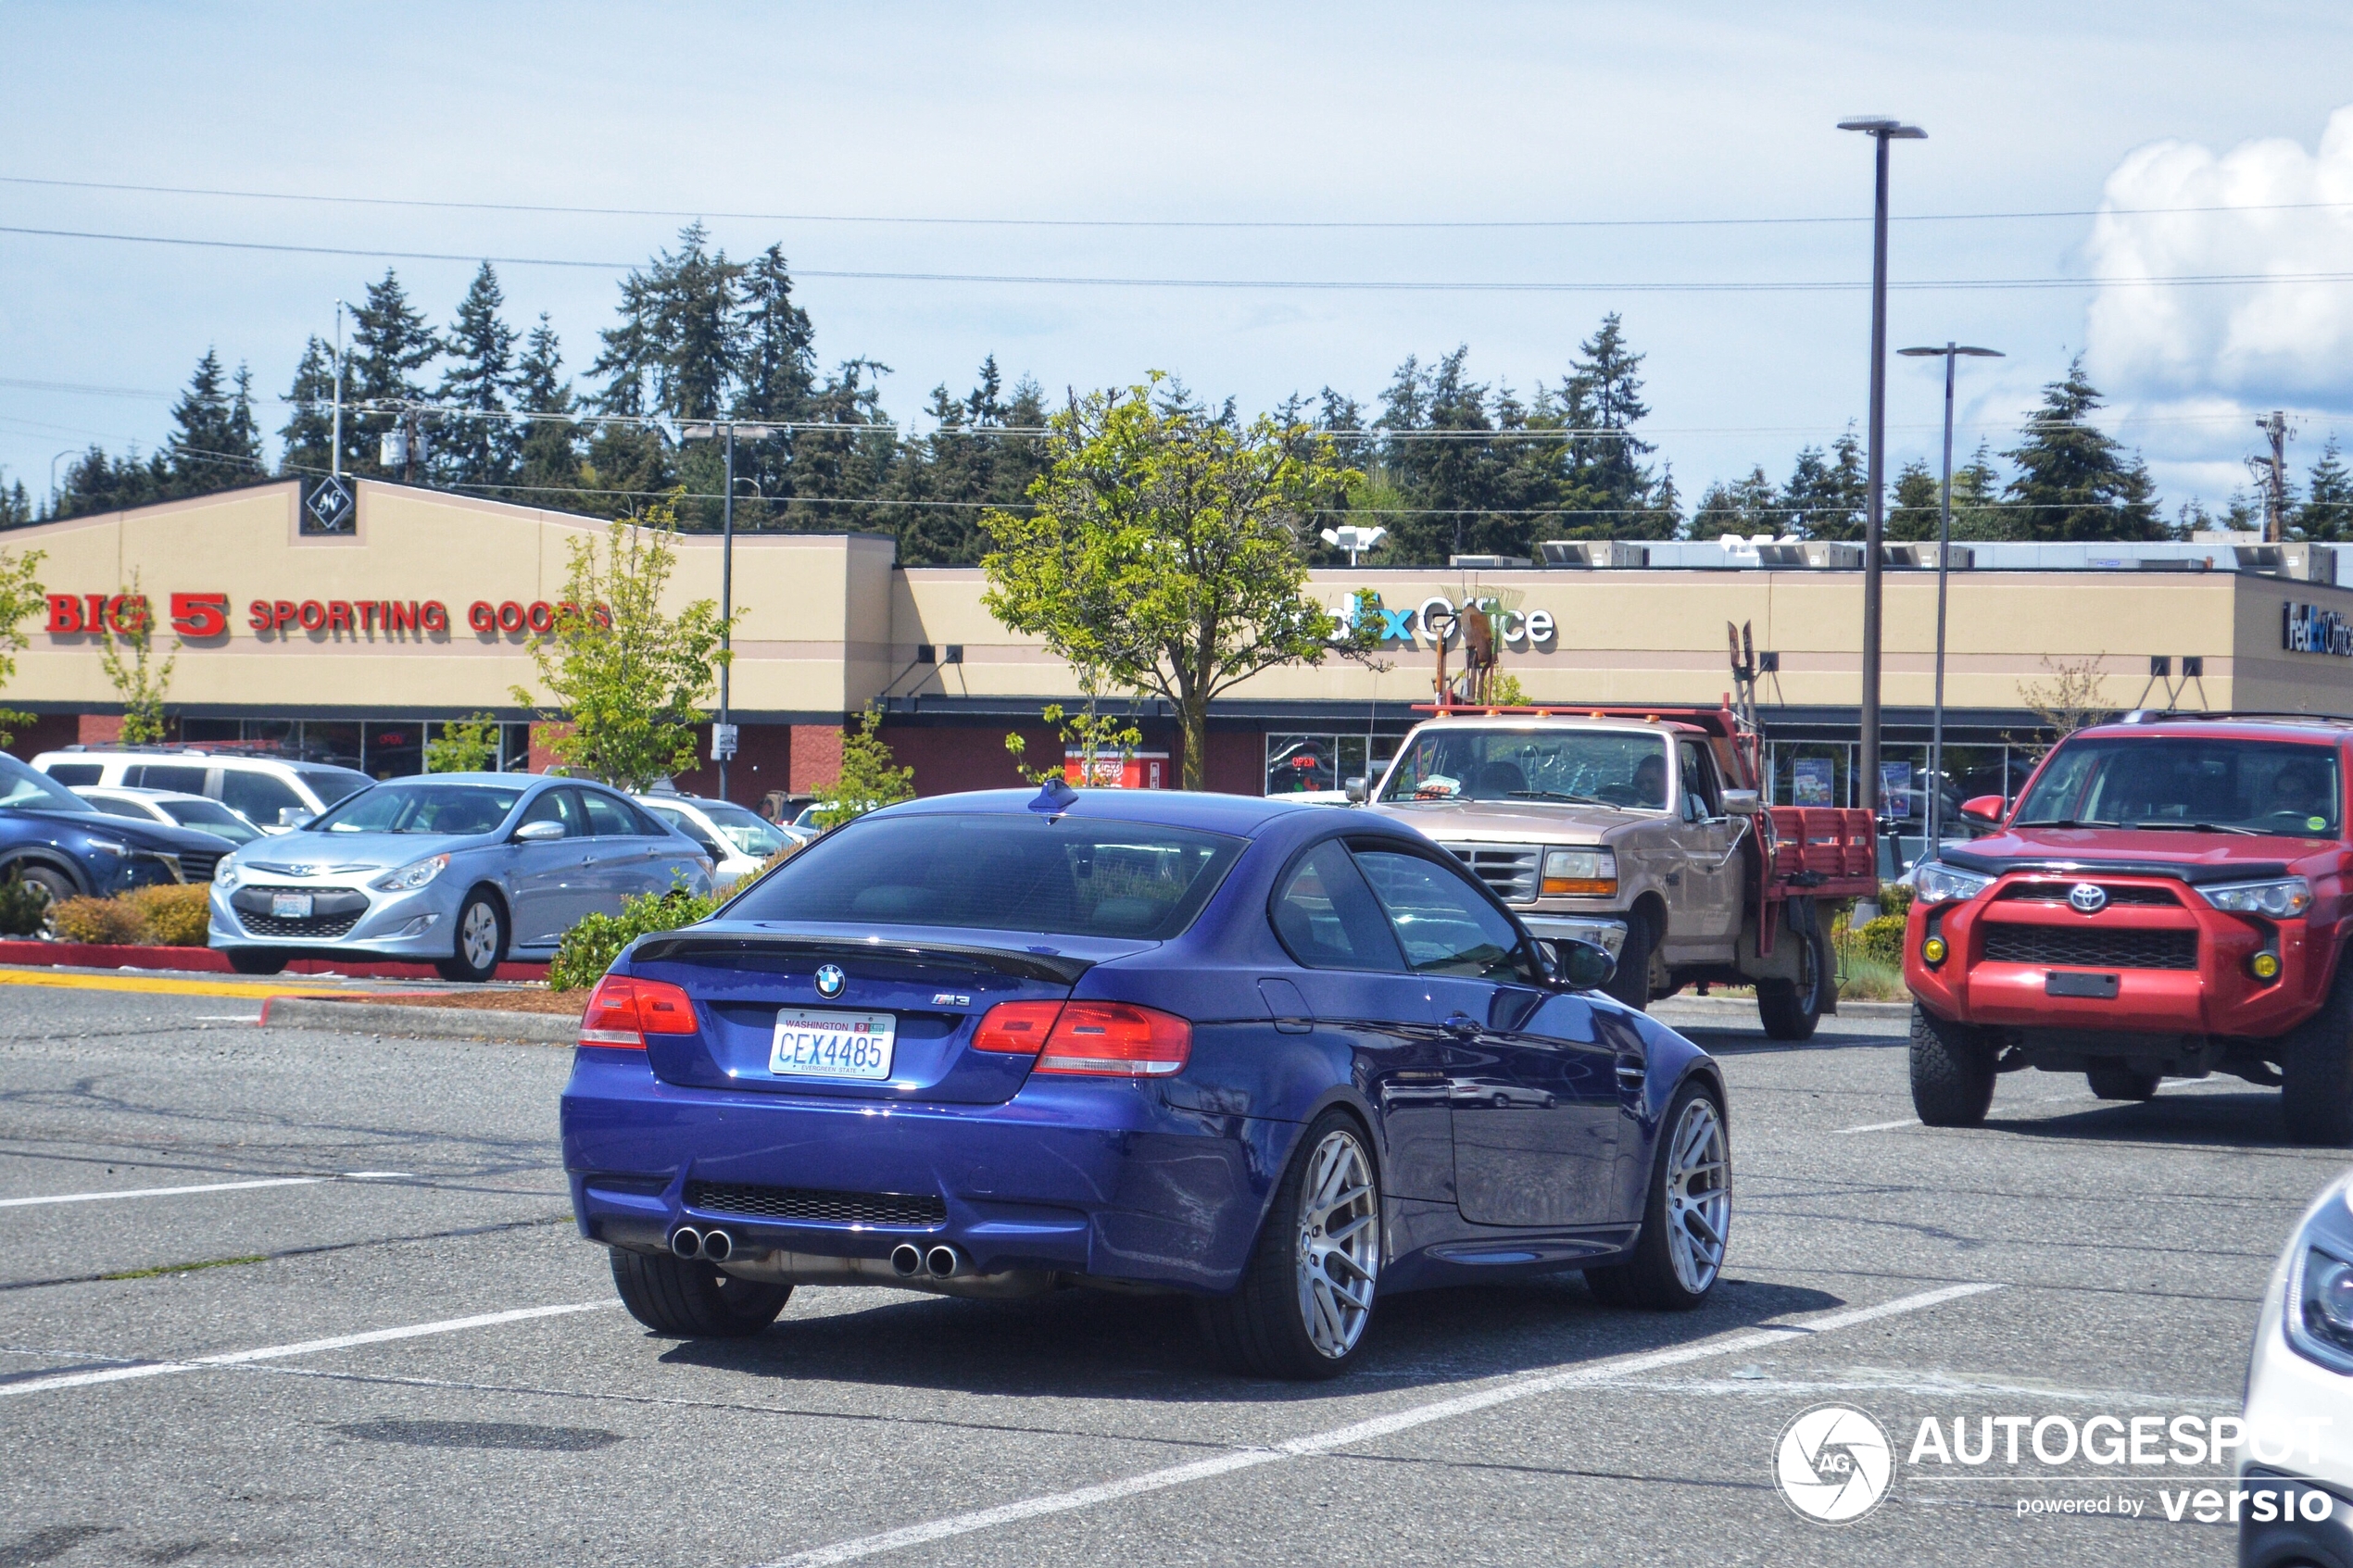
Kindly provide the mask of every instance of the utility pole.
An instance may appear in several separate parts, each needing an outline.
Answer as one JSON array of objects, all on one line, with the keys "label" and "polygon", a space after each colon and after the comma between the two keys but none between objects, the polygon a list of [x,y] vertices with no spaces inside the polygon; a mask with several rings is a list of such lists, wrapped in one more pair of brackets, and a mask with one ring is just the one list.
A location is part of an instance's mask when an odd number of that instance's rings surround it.
[{"label": "utility pole", "polygon": [[2265,529],[2263,537],[2266,543],[2284,543],[2287,507],[2284,445],[2296,433],[2286,423],[2284,410],[2276,409],[2255,422],[2268,438],[2270,452],[2268,458],[2259,456],[2247,459],[2265,493]]},{"label": "utility pole", "polygon": [[346,307],[345,302],[337,299],[335,314],[335,369],[331,442],[331,479],[340,480],[342,414],[346,362],[344,345],[344,319]]},{"label": "utility pole", "polygon": [[724,802],[729,799],[728,765],[735,752],[735,733],[731,719],[730,696],[732,596],[732,551],[736,441],[736,425],[731,421],[725,426],[725,495],[723,506],[722,609],[722,660],[719,672],[719,717],[714,747],[717,761],[719,797]]}]

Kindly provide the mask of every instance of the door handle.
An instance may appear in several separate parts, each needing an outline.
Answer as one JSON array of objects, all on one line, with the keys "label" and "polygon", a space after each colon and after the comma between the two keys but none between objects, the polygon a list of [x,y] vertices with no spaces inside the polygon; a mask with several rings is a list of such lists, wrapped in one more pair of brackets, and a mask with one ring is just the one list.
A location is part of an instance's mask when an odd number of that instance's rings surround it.
[{"label": "door handle", "polygon": [[1482,1026],[1466,1014],[1456,1012],[1444,1021],[1441,1027],[1448,1035],[1463,1040],[1475,1040],[1484,1033]]}]

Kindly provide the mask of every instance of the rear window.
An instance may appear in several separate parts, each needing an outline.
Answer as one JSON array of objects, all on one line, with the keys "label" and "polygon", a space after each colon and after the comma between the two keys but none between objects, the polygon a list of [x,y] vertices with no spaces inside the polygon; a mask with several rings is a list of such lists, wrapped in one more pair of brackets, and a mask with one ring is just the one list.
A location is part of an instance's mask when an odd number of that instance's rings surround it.
[{"label": "rear window", "polygon": [[48,765],[44,770],[49,776],[60,784],[71,786],[94,785],[100,783],[104,771],[102,765],[90,763],[59,763]]},{"label": "rear window", "polygon": [[1115,938],[1166,939],[1186,930],[1238,857],[1246,841],[1227,835],[1161,825],[958,814],[865,818],[819,839],[761,881],[725,911],[733,919],[876,925],[972,927]]},{"label": "rear window", "polygon": [[2339,835],[2342,790],[2334,746],[2158,736],[2145,738],[2104,737],[2066,741],[2052,757],[2021,802],[2014,825],[2108,827],[2328,838]]}]

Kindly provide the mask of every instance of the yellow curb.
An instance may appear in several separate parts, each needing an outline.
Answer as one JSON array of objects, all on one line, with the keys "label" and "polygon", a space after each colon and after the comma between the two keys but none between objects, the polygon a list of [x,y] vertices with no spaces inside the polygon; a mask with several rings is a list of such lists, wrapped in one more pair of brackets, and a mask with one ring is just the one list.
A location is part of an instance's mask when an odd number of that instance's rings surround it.
[{"label": "yellow curb", "polygon": [[50,971],[0,969],[0,984],[83,990],[260,998],[277,996],[332,997],[343,995],[342,990],[266,981],[192,980],[155,976],[61,973]]}]

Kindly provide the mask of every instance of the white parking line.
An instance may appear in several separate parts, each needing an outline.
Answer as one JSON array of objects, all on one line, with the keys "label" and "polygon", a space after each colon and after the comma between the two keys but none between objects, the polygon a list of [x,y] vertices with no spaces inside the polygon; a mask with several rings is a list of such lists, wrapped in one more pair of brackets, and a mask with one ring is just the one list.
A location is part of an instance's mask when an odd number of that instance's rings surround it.
[{"label": "white parking line", "polygon": [[264,1361],[598,1310],[617,1305],[614,1299],[509,1311],[197,1358],[183,1361],[141,1363],[58,1375],[0,1386],[1,1398]]},{"label": "white parking line", "polygon": [[1187,1464],[907,1526],[804,1551],[782,1560],[771,1568],[820,1568],[1059,1512],[1074,1511],[1255,1467],[1319,1454],[1531,1397],[1617,1379],[1637,1373],[1768,1347],[2003,1288],[1996,1283],[1972,1283],[1940,1288],[1873,1306],[1785,1324],[1775,1324],[1670,1349],[1635,1353],[1565,1369],[1524,1374],[1484,1390],[1417,1406],[1263,1449],[1240,1449]]},{"label": "white parking line", "polygon": [[1918,1118],[1907,1118],[1895,1121],[1845,1127],[1834,1130],[1836,1134],[1847,1134],[1875,1132],[1921,1125]]},{"label": "white parking line", "polygon": [[276,1178],[139,1189],[125,1189],[0,1199],[0,1208],[91,1202],[177,1196],[204,1193],[319,1184],[330,1178],[315,1177]]}]

